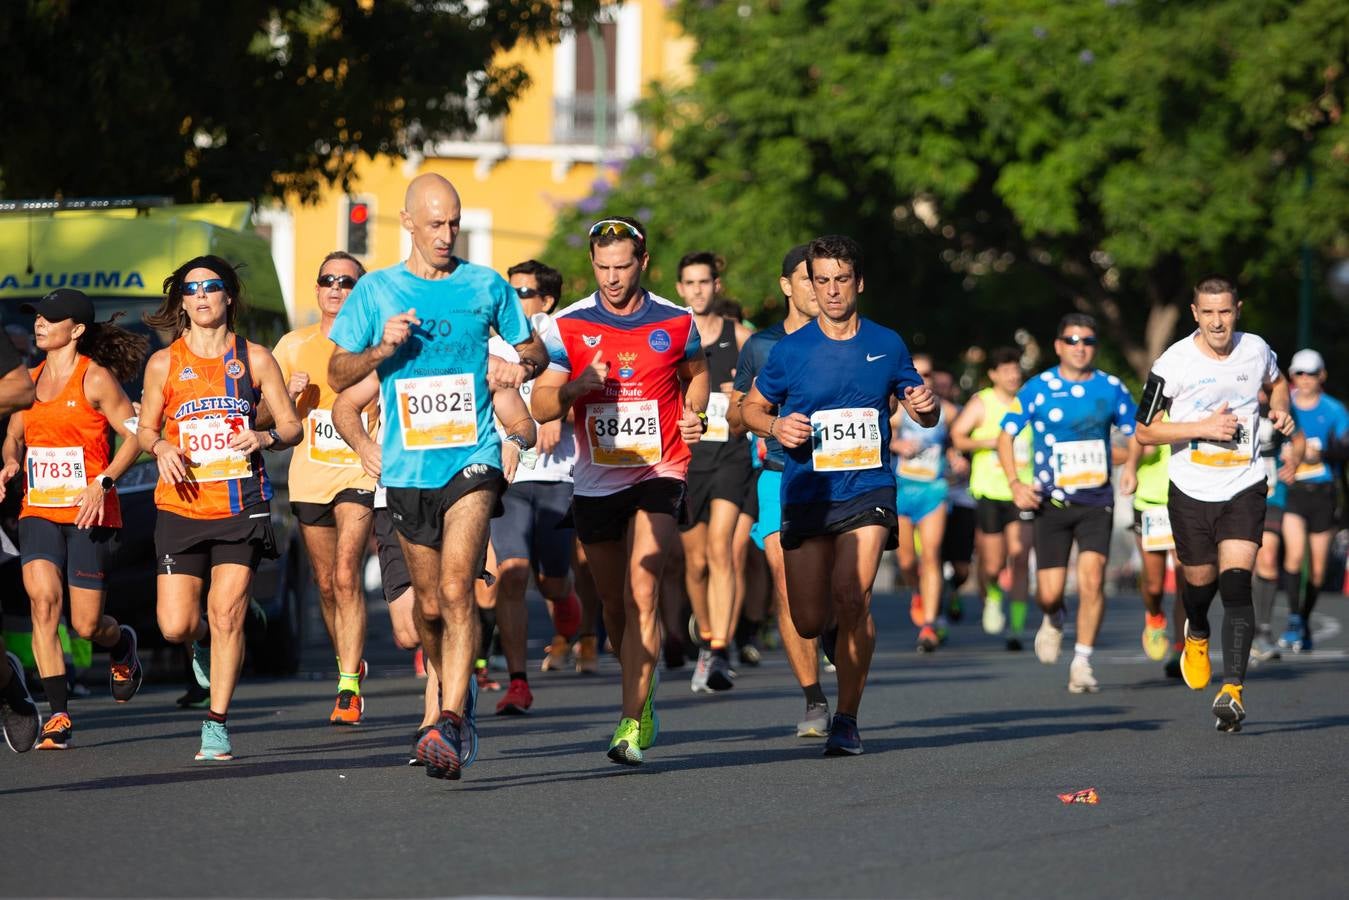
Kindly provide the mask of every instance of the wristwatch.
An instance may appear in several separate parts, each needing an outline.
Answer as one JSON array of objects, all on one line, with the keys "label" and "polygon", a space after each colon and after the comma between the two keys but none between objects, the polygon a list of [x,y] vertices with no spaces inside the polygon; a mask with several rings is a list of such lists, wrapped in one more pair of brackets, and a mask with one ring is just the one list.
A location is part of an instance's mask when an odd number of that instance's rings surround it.
[{"label": "wristwatch", "polygon": [[517,446],[518,449],[523,453],[529,449],[527,442],[521,436],[512,434],[507,436],[505,440]]},{"label": "wristwatch", "polygon": [[104,475],[99,477],[99,483],[104,491],[110,491],[115,485],[114,479],[108,476]]},{"label": "wristwatch", "polygon": [[271,441],[269,445],[266,449],[270,451],[275,451],[282,445],[282,441],[279,435],[275,429],[271,428],[267,432]]}]

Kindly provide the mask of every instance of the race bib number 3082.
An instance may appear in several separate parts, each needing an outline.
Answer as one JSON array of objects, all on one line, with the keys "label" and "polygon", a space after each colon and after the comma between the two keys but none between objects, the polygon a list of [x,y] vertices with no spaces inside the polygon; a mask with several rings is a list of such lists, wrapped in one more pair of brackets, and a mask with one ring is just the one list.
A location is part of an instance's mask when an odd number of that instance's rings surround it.
[{"label": "race bib number 3082", "polygon": [[847,408],[841,409],[820,410],[812,414],[813,446],[812,460],[815,471],[845,471],[878,468],[882,466],[879,414],[875,408]]},{"label": "race bib number 3082", "polygon": [[632,467],[656,465],[663,455],[657,402],[653,400],[612,403],[591,404],[587,407],[586,426],[592,461],[596,466],[615,467]]},{"label": "race bib number 3082", "polygon": [[478,441],[474,378],[471,373],[398,379],[395,384],[400,420],[402,445],[405,450],[424,450],[476,446]]}]

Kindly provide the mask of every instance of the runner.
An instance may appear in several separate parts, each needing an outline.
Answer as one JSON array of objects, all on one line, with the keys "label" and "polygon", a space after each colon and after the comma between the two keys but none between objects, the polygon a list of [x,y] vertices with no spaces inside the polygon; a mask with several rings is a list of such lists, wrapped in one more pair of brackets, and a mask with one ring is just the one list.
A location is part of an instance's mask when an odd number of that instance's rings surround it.
[{"label": "runner", "polygon": [[608,759],[619,764],[639,765],[660,731],[654,708],[660,638],[657,607],[665,562],[663,548],[675,542],[684,504],[689,448],[707,429],[705,409],[708,393],[706,365],[693,319],[688,311],[640,287],[648,259],[645,229],[634,218],[616,217],[597,221],[589,231],[590,256],[599,290],[557,314],[545,336],[551,359],[550,368],[534,383],[533,414],[543,423],[560,419],[573,409],[577,441],[573,512],[577,534],[584,547],[602,604],[606,630],[622,670],[622,713],[608,749]]},{"label": "runner", "polygon": [[[939,621],[955,623],[962,621],[964,612],[961,590],[970,577],[974,551],[976,528],[976,502],[969,490],[970,458],[950,445],[949,424],[957,417],[962,408],[960,387],[953,373],[934,369],[931,387],[938,397],[947,403],[952,413],[948,418],[948,446],[946,450],[947,516],[940,553],[943,576],[943,596]],[[944,642],[946,634],[943,626],[941,637]]]},{"label": "runner", "polygon": [[[0,704],[0,728],[10,749],[21,754],[31,749],[37,744],[41,722],[39,713],[27,686],[22,665],[16,656],[8,651],[4,643],[3,629],[0,629]],[[35,398],[34,383],[13,345],[8,340],[0,340],[0,416],[9,415],[31,406]]]},{"label": "runner", "polygon": [[[786,460],[782,445],[773,436],[764,436],[766,452],[756,489],[759,503],[759,514],[751,536],[763,550],[770,569],[778,626],[789,665],[804,694],[806,711],[796,726],[799,738],[827,738],[831,721],[827,698],[819,682],[819,653],[815,637],[804,638],[797,631],[788,599],[786,575],[781,538],[782,483]],[[806,245],[797,245],[784,255],[779,284],[787,303],[787,315],[784,321],[755,333],[746,343],[737,362],[734,389],[730,406],[731,423],[738,428],[743,426],[743,403],[774,347],[785,337],[812,323],[819,313],[814,286],[808,270]]]},{"label": "runner", "polygon": [[[1266,471],[1257,451],[1260,389],[1270,392],[1269,418],[1276,430],[1288,437],[1296,427],[1289,409],[1288,385],[1279,370],[1275,354],[1259,336],[1236,330],[1242,306],[1232,281],[1213,276],[1196,285],[1191,308],[1197,329],[1167,349],[1153,364],[1139,414],[1138,442],[1145,445],[1170,443],[1168,512],[1184,580],[1185,646],[1180,664],[1184,681],[1192,690],[1202,690],[1211,680],[1208,609],[1220,590],[1224,609],[1222,633],[1224,682],[1212,705],[1219,732],[1239,732],[1245,715],[1242,692],[1255,627],[1251,577],[1265,519]],[[1169,408],[1167,421],[1157,414]]]},{"label": "runner", "polygon": [[[1034,642],[1038,660],[1052,665],[1059,657],[1063,634],[1066,569],[1074,542],[1078,548],[1078,592],[1077,639],[1067,687],[1073,694],[1100,690],[1089,662],[1104,614],[1103,582],[1111,539],[1114,492],[1110,483],[1111,462],[1123,462],[1124,452],[1112,453],[1110,438],[1111,426],[1132,435],[1136,406],[1120,379],[1093,367],[1097,341],[1095,321],[1092,317],[1074,312],[1061,318],[1054,345],[1060,364],[1031,379],[1018,394],[1019,407],[1007,411],[998,441],[998,458],[1018,509],[1035,510],[1034,541],[1037,563],[1037,599],[1044,616]],[[1033,427],[1034,482],[1021,479],[1013,442],[1028,424]]]},{"label": "runner", "polygon": [[791,618],[802,637],[815,638],[836,622],[838,643],[831,657],[837,665],[838,702],[824,750],[826,755],[857,755],[863,751],[857,716],[875,642],[875,627],[869,611],[872,588],[883,550],[896,546],[895,479],[889,463],[891,402],[898,397],[918,424],[932,428],[940,416],[939,400],[920,380],[903,341],[896,333],[859,316],[857,306],[864,287],[862,254],[853,239],[828,235],[810,242],[806,262],[819,304],[820,318],[779,339],[741,407],[744,421],[758,436],[776,438],[785,450],[781,534]]},{"label": "runner", "polygon": [[[987,376],[991,385],[972,396],[950,428],[954,448],[972,455],[970,466],[970,492],[976,501],[976,541],[983,598],[982,626],[987,635],[1005,634],[1008,651],[1022,650],[1029,592],[1028,565],[1033,513],[1016,508],[1008,480],[997,459],[997,445],[1004,414],[1020,406],[1016,396],[1023,383],[1019,350],[1003,346],[990,353]],[[1014,439],[1014,454],[1019,478],[1028,482],[1033,478],[1031,429],[1025,428]],[[1010,573],[1011,602],[1004,612],[1001,580],[1004,570]]]},{"label": "runner", "polygon": [[[339,678],[331,724],[359,725],[366,705],[360,688],[367,669],[363,656],[366,631],[366,614],[361,565],[373,522],[374,479],[363,471],[360,458],[333,428],[332,410],[337,393],[328,385],[327,370],[335,345],[327,338],[339,313],[366,269],[354,256],[338,250],[324,258],[314,288],[321,321],[283,336],[273,351],[304,427],[302,439],[290,458],[289,495],[310,560],[310,567],[319,592],[321,614],[337,659]],[[379,406],[373,402],[361,414],[370,435],[379,431]],[[257,416],[260,428],[272,424],[269,409],[264,403]]]},{"label": "runner", "polygon": [[[141,449],[156,457],[160,478],[155,490],[158,615],[160,631],[169,643],[194,643],[194,668],[203,687],[209,687],[211,699],[196,760],[221,761],[233,759],[227,724],[228,708],[242,667],[244,651],[243,626],[253,573],[262,557],[273,558],[277,552],[270,517],[271,486],[261,456],[262,449],[277,450],[298,443],[302,431],[279,368],[269,351],[236,333],[242,289],[233,266],[217,256],[203,256],[181,265],[164,283],[165,299],[157,312],[144,316],[147,324],[174,337],[171,345],[151,355],[146,367],[138,435]],[[266,399],[277,425],[268,431],[254,430],[258,399]],[[209,626],[201,614],[201,593],[208,578],[207,611]]]},{"label": "runner", "polygon": [[[943,569],[941,554],[946,526],[948,485],[946,479],[949,423],[955,418],[954,405],[939,399],[937,423],[931,427],[922,427],[901,406],[891,418],[891,451],[897,482],[896,506],[899,534],[897,557],[900,573],[912,593],[910,611],[912,622],[920,628],[916,648],[918,652],[933,653],[945,637],[946,623],[941,617],[943,589]],[[927,388],[932,391],[933,364],[929,355],[920,353],[913,356],[912,365]]]},{"label": "runner", "polygon": [[692,446],[688,474],[688,520],[681,525],[686,590],[697,621],[701,647],[690,685],[693,693],[717,693],[734,687],[728,649],[740,614],[737,604],[737,568],[733,552],[734,534],[751,480],[750,446],[743,436],[732,431],[726,416],[738,353],[751,332],[735,320],[722,315],[718,295],[721,290],[718,259],[711,251],[687,253],[679,262],[676,273],[676,291],[692,313],[706,361],[710,390],[707,414],[707,433]]},{"label": "runner", "polygon": [[1261,461],[1265,466],[1268,487],[1262,541],[1257,555],[1253,581],[1253,604],[1255,611],[1256,633],[1252,646],[1252,657],[1259,663],[1281,658],[1280,648],[1272,631],[1272,614],[1275,597],[1279,586],[1282,555],[1282,524],[1289,486],[1294,485],[1296,471],[1305,453],[1306,445],[1305,436],[1297,431],[1288,439],[1275,428],[1268,416],[1268,395],[1262,391],[1259,440]]},{"label": "runner", "polygon": [[[569,665],[570,640],[579,626],[579,603],[570,586],[570,558],[575,529],[565,525],[572,500],[572,481],[576,458],[576,442],[572,426],[556,421],[537,427],[541,448],[516,468],[512,484],[503,497],[504,515],[491,522],[491,542],[497,561],[496,619],[510,680],[507,692],[497,705],[496,714],[527,714],[534,699],[528,684],[526,657],[528,618],[525,596],[532,573],[550,610],[555,632],[542,665],[542,671],[558,670]],[[509,268],[508,276],[536,333],[543,333],[561,292],[562,276],[558,271],[533,259]],[[527,442],[515,433],[503,436],[503,457],[512,468],[533,441]],[[513,348],[495,336],[488,347],[493,355],[513,361],[518,357]],[[497,417],[504,423],[511,422],[497,400]],[[525,404],[529,404],[530,385],[520,388]]]},{"label": "runner", "polygon": [[[1334,533],[1337,486],[1340,479],[1340,464],[1330,462],[1323,456],[1349,437],[1349,414],[1342,403],[1324,392],[1325,364],[1321,354],[1311,349],[1301,349],[1292,358],[1289,368],[1292,385],[1292,413],[1305,437],[1305,453],[1295,473],[1295,482],[1288,490],[1282,525],[1285,547],[1281,583],[1288,598],[1289,612],[1286,628],[1278,644],[1297,653],[1311,652],[1313,648],[1311,618],[1324,578],[1331,541]],[[1309,578],[1302,580],[1303,560],[1308,562]]]},{"label": "runner", "polygon": [[[136,694],[144,677],[137,653],[137,632],[104,613],[106,564],[122,520],[115,481],[130,468],[139,452],[129,423],[135,412],[120,383],[138,374],[147,349],[147,340],[108,323],[95,323],[93,303],[79,290],[59,289],[20,310],[36,314],[35,341],[47,357],[31,371],[36,399],[31,408],[11,416],[3,448],[4,465],[0,472],[0,501],[9,482],[24,468],[26,478],[18,529],[24,587],[31,605],[33,653],[52,714],[43,727],[38,749],[67,750],[74,730],[68,711],[67,673],[58,631],[67,594],[70,599],[70,624],[76,635],[110,651],[110,691],[117,703],[129,702]],[[110,426],[125,439],[114,457],[108,435]]]},{"label": "runner", "polygon": [[1133,495],[1134,522],[1132,528],[1141,559],[1140,586],[1145,612],[1145,622],[1141,640],[1147,658],[1164,662],[1164,672],[1171,677],[1180,677],[1180,652],[1183,648],[1184,607],[1178,591],[1173,604],[1172,635],[1168,636],[1167,618],[1163,604],[1168,556],[1174,551],[1175,545],[1168,510],[1170,444],[1144,447],[1135,436],[1130,439],[1128,457],[1120,477],[1120,495]]},{"label": "runner", "polygon": [[[332,389],[342,390],[378,371],[383,409],[397,410],[383,434],[382,471],[390,516],[400,537],[417,598],[417,624],[425,654],[440,676],[443,704],[438,724],[423,736],[417,750],[430,777],[458,779],[461,770],[463,719],[478,635],[473,585],[484,568],[490,515],[499,508],[502,489],[501,443],[493,424],[488,382],[514,388],[543,368],[543,354],[511,286],[495,272],[452,256],[460,220],[460,199],[452,184],[437,174],[424,174],[410,182],[401,219],[413,245],[407,261],[362,277],[340,312],[329,335],[335,345],[327,376]],[[492,328],[521,353],[520,364],[488,359],[487,344]]]}]

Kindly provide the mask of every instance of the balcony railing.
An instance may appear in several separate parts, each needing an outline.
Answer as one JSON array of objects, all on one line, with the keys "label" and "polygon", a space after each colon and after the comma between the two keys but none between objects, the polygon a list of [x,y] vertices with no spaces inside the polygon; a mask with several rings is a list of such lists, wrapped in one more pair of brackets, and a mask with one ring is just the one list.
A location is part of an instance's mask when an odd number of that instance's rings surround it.
[{"label": "balcony railing", "polygon": [[596,95],[592,94],[583,94],[574,96],[554,98],[553,139],[555,143],[570,144],[601,144],[609,147],[620,142],[619,128],[620,112],[617,98],[611,95],[605,98],[603,113],[603,125],[602,134],[596,133],[597,115]]}]

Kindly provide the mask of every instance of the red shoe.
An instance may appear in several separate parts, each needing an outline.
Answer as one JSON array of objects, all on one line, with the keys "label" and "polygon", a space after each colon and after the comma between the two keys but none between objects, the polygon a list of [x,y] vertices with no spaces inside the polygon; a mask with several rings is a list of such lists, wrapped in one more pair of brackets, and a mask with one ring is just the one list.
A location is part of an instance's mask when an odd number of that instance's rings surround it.
[{"label": "red shoe", "polygon": [[475,677],[477,681],[479,691],[497,692],[501,690],[501,685],[496,681],[492,679],[488,672],[487,666],[484,662],[481,666],[475,666]]},{"label": "red shoe", "polygon": [[522,715],[528,712],[533,700],[532,693],[527,682],[522,679],[512,679],[506,693],[496,707],[496,715]]}]

